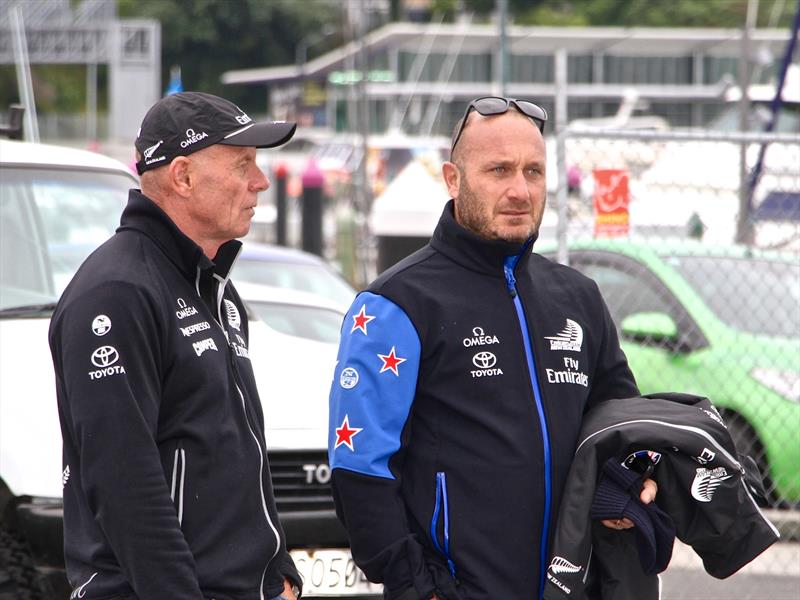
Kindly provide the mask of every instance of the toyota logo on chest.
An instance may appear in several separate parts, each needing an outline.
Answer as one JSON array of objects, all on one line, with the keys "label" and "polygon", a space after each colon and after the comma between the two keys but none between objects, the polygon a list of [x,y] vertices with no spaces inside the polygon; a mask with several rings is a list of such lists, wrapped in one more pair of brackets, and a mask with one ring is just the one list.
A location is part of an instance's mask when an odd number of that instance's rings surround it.
[{"label": "toyota logo on chest", "polygon": [[481,369],[485,369],[490,368],[494,366],[496,362],[496,356],[491,352],[485,351],[481,351],[474,355],[472,361],[475,366]]},{"label": "toyota logo on chest", "polygon": [[504,374],[500,368],[496,368],[497,358],[494,353],[487,351],[479,351],[472,358],[472,363],[478,369],[470,371],[472,378],[502,375]]}]

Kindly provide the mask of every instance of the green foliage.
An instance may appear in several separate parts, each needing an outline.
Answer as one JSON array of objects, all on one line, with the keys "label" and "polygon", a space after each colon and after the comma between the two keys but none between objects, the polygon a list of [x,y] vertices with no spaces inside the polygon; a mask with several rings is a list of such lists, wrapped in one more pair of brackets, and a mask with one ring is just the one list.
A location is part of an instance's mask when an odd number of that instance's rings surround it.
[{"label": "green foliage", "polygon": [[118,0],[119,16],[157,19],[161,24],[162,64],[162,80],[165,88],[168,83],[170,69],[174,64],[181,67],[184,90],[199,90],[222,95],[242,105],[246,110],[263,111],[265,106],[265,95],[262,88],[245,88],[241,86],[224,86],[220,81],[221,74],[227,70],[289,64],[294,61],[296,45],[305,35],[321,29],[326,24],[338,24],[341,16],[332,4],[315,0],[153,0]]},{"label": "green foliage", "polygon": [[[341,32],[343,16],[338,3],[327,0],[117,0],[120,18],[151,18],[161,22],[162,66],[162,86],[167,88],[171,66],[181,66],[184,88],[211,92],[226,96],[251,112],[264,111],[266,96],[263,87],[223,86],[220,81],[221,74],[227,70],[291,64],[294,60],[297,45],[305,36],[319,31],[326,25],[333,25]],[[748,0],[508,0],[508,11],[515,24],[549,26],[686,27],[740,28],[745,20]],[[80,112],[85,106],[85,68],[65,65],[35,65],[31,68],[39,111]],[[475,14],[475,22],[485,21],[496,8],[496,0],[432,0],[431,13],[452,22],[460,7]],[[787,28],[798,5],[794,0],[760,0],[757,26]],[[0,65],[0,107],[19,100],[14,65]],[[309,57],[343,43],[343,34],[338,33],[309,48]],[[102,108],[105,103],[105,71],[101,68],[98,100]],[[390,0],[393,13],[400,13],[401,0]]]},{"label": "green foliage", "polygon": [[445,21],[452,21],[455,17],[457,6],[456,0],[431,0],[431,14],[444,17]]},{"label": "green foliage", "polygon": [[[32,64],[31,69],[31,77],[37,110],[43,113],[54,112],[79,113],[84,111],[86,102],[86,67],[82,65],[54,65]],[[20,103],[15,65],[10,64],[0,66],[0,110],[4,111],[10,103]]]},{"label": "green foliage", "polygon": [[[556,26],[682,27],[740,28],[744,25],[747,9],[747,0],[509,0],[509,10],[516,24],[525,25]],[[780,0],[760,0],[758,7],[757,27],[788,27],[797,6],[795,2]],[[465,4],[477,12],[480,5],[487,12],[494,10],[494,3],[486,9],[484,0],[465,0]]]}]

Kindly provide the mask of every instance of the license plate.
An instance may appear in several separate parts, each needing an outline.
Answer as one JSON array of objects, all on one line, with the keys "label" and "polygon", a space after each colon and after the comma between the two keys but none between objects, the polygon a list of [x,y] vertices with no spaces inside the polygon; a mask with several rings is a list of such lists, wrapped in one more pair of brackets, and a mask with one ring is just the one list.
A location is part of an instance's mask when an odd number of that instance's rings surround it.
[{"label": "license plate", "polygon": [[290,553],[303,579],[303,596],[324,596],[381,594],[383,589],[381,585],[369,582],[364,574],[355,564],[349,551],[344,549],[327,549],[314,551],[292,550]]}]

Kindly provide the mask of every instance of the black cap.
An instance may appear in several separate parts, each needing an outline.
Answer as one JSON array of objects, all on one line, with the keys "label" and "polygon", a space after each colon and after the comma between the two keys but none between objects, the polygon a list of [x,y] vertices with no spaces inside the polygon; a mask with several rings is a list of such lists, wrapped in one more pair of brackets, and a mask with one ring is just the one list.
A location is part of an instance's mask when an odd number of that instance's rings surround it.
[{"label": "black cap", "polygon": [[297,124],[283,121],[268,121],[256,123],[236,105],[220,97],[200,92],[181,92],[164,97],[149,109],[142,122],[135,145],[142,158],[136,165],[139,174],[169,164],[176,156],[185,156],[215,144],[262,148],[278,146],[290,140],[295,131]]}]

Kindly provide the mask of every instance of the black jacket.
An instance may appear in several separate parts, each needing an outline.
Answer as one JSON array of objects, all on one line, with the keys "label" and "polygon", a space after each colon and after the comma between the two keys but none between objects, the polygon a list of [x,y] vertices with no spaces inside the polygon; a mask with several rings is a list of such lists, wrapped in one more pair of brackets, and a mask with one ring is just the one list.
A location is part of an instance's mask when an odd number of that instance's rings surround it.
[{"label": "black jacket", "polygon": [[530,245],[482,240],[454,222],[452,202],[447,205],[429,245],[390,269],[357,297],[345,320],[331,395],[330,461],[338,514],[347,528],[355,560],[371,580],[384,582],[387,598],[427,599],[435,589],[441,598],[471,600],[538,598],[543,583],[549,537],[585,409],[605,399],[639,395],[618,341],[616,331],[595,283],[574,270],[531,253]]},{"label": "black jacket", "polygon": [[677,537],[691,546],[703,560],[706,571],[717,578],[729,577],[779,539],[778,531],[760,511],[752,494],[760,485],[760,477],[753,461],[738,455],[729,433],[717,411],[707,399],[687,394],[657,394],[652,396],[605,402],[587,413],[561,506],[547,576],[544,600],[578,600],[601,597],[605,600],[644,600],[659,598],[656,576],[646,577],[639,567],[633,533],[613,531],[590,522],[589,513],[600,468],[611,457],[623,462],[632,453],[642,450],[655,452],[658,461],[652,476],[658,485],[656,503],[674,520]]},{"label": "black jacket", "polygon": [[133,189],[116,234],[85,261],[63,294],[52,319],[50,335],[63,440],[65,558],[69,580],[84,598],[137,598],[141,600],[197,600],[202,597],[220,600],[255,600],[282,592],[284,576],[300,580],[286,549],[274,502],[265,445],[263,415],[248,354],[248,320],[242,302],[226,277],[241,247],[238,241],[223,245],[213,263],[150,199]]}]

